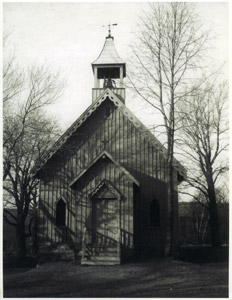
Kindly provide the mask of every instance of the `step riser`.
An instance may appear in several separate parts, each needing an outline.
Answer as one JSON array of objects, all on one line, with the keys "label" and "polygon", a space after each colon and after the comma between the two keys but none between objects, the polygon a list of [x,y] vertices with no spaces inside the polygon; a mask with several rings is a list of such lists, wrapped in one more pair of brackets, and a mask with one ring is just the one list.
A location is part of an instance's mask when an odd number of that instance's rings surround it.
[{"label": "step riser", "polygon": [[91,245],[93,244],[88,244],[84,250],[84,256],[82,259],[81,264],[84,265],[119,265],[120,263],[120,258],[118,255],[118,249],[116,246],[102,245],[97,244]]},{"label": "step riser", "polygon": [[120,264],[120,258],[116,256],[108,257],[92,256],[88,256],[90,257],[85,256],[85,258],[83,258],[81,263],[83,264],[96,263],[94,262],[99,263],[97,262],[101,263],[114,264]]},{"label": "step riser", "polygon": [[100,253],[94,252],[91,254],[89,255],[96,256],[107,257],[118,256],[118,253],[117,252],[105,253],[100,252],[102,253]]},{"label": "step riser", "polygon": [[107,262],[90,262],[84,263],[86,262],[81,262],[81,265],[97,265],[101,266],[110,265],[120,265],[120,262],[116,263],[109,262],[111,263]]},{"label": "step riser", "polygon": [[94,252],[99,253],[117,253],[118,252],[117,249],[103,249],[91,248],[93,249],[88,248],[85,250]]},{"label": "step riser", "polygon": [[94,256],[109,257],[117,257],[118,255],[118,253],[116,252],[112,253],[114,252],[108,253],[109,252],[105,253],[101,252],[101,253],[89,251],[85,251],[85,257],[86,255],[89,256]]},{"label": "step riser", "polygon": [[95,256],[97,257],[92,256],[91,258],[90,256],[90,260],[93,261],[117,261],[120,259],[117,257],[107,257],[109,258],[105,257],[99,257]]},{"label": "step riser", "polygon": [[113,262],[97,261],[90,261],[84,262],[86,261],[82,262],[81,261],[81,265],[120,265],[120,262]]}]

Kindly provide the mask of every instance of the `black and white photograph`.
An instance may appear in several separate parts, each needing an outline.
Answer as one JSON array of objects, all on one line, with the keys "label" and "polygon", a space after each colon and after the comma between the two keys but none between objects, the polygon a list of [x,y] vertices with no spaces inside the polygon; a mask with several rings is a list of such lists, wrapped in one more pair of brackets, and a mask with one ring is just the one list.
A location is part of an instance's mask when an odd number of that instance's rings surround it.
[{"label": "black and white photograph", "polygon": [[229,298],[229,57],[229,2],[63,2],[5,1],[2,5],[3,26],[2,33],[2,210],[2,265],[1,298]]}]

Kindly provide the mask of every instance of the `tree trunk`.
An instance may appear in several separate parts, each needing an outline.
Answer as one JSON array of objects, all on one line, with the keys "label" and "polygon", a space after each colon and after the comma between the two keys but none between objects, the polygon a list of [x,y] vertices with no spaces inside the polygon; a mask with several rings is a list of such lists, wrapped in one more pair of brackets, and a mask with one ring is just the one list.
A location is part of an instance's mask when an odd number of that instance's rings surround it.
[{"label": "tree trunk", "polygon": [[220,237],[219,224],[217,208],[216,198],[214,186],[212,182],[210,182],[209,185],[208,193],[209,195],[209,222],[211,234],[211,238],[212,246],[215,247],[221,246],[221,241]]},{"label": "tree trunk", "polygon": [[[166,127],[167,133],[168,156],[167,160],[168,162],[168,180],[167,184],[168,188],[167,205],[167,231],[166,248],[165,255],[174,255],[175,253],[177,241],[177,237],[175,237],[175,221],[176,223],[175,216],[175,204],[174,175],[173,168],[174,146],[174,129],[175,125],[174,114],[174,88],[173,90],[174,82],[174,72],[172,72],[172,77],[171,100],[171,105],[169,113],[169,126]],[[174,57],[173,60],[174,63]]]},{"label": "tree trunk", "polygon": [[16,232],[17,246],[17,256],[18,258],[22,258],[26,257],[27,253],[26,244],[25,227],[25,220],[24,222],[22,218],[19,223],[18,221]]},{"label": "tree trunk", "polygon": [[16,231],[17,249],[17,257],[22,258],[26,257],[27,254],[26,241],[25,225],[26,217],[24,210],[22,207],[18,207],[17,210],[17,226]]},{"label": "tree trunk", "polygon": [[33,231],[32,237],[33,239],[32,251],[33,255],[36,255],[38,248],[37,237],[38,221],[37,217],[36,217],[34,222]]},{"label": "tree trunk", "polygon": [[171,164],[169,164],[168,167],[168,200],[167,198],[168,204],[167,203],[168,208],[167,211],[168,215],[167,234],[167,247],[166,254],[168,255],[172,255],[174,250],[174,245],[173,241],[174,237],[174,218],[173,214],[174,202],[174,195],[173,176],[173,168]]},{"label": "tree trunk", "polygon": [[167,230],[166,247],[165,254],[168,255],[173,255],[175,251],[174,230],[174,188],[173,159],[173,137],[171,133],[169,131],[168,144],[168,180],[167,184],[168,188],[167,203]]}]

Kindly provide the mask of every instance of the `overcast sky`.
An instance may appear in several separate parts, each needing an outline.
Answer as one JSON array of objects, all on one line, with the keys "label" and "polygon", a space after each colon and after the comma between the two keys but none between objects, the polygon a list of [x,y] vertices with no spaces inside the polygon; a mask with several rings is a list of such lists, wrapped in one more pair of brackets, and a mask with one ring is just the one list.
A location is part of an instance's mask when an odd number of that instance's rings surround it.
[{"label": "overcast sky", "polygon": [[[67,82],[67,86],[60,102],[52,108],[52,112],[57,116],[64,130],[91,104],[91,90],[93,86],[93,76],[91,64],[98,56],[103,46],[107,32],[107,28],[102,27],[110,22],[119,24],[111,30],[115,40],[115,44],[121,58],[127,63],[130,53],[129,43],[133,42],[138,17],[142,10],[146,10],[148,6],[146,2],[113,3],[109,2],[93,3],[82,3],[76,2],[64,3],[60,2],[46,3],[39,2],[35,3],[26,2],[20,3],[9,3],[3,4],[4,29],[12,32],[10,36],[11,41],[14,46],[16,55],[21,65],[25,67],[35,63],[48,65],[53,70],[58,69]],[[227,46],[228,30],[228,10],[227,3],[197,3],[197,11],[203,23],[206,27],[213,25],[214,31],[218,38],[215,42],[214,49],[215,61],[222,63],[227,60],[228,52]],[[139,116],[139,107],[131,102],[129,97],[127,103],[128,107]],[[149,119],[144,118],[144,122],[149,126]],[[140,114],[142,119],[144,114]]]}]

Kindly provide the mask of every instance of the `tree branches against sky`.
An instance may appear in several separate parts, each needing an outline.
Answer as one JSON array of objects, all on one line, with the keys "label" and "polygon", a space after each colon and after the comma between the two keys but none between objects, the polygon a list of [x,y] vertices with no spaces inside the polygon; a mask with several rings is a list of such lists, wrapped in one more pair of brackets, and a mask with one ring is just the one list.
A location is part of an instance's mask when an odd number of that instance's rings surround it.
[{"label": "tree branches against sky", "polygon": [[[128,63],[130,55],[130,49],[129,45],[135,38],[138,17],[142,10],[148,10],[148,3],[144,2],[113,3],[109,2],[93,3],[76,2],[68,3],[53,2],[49,3],[17,2],[5,2],[3,6],[4,30],[10,30],[13,44],[19,63],[25,66],[35,62],[55,66],[59,69],[62,75],[67,81],[67,87],[62,99],[53,110],[60,120],[64,130],[76,119],[91,102],[91,90],[93,86],[93,77],[91,63],[96,59],[102,48],[107,31],[103,26],[109,22],[118,23],[112,31],[117,49],[122,59]],[[212,27],[215,38],[212,42],[212,54],[216,63],[221,64],[225,63],[224,73],[228,72],[226,63],[228,59],[228,4],[224,2],[209,2],[207,3],[196,3],[196,10],[205,28]],[[147,114],[141,113],[140,101],[133,98],[127,90],[127,105],[147,126],[152,127],[151,118],[147,118]]]}]

